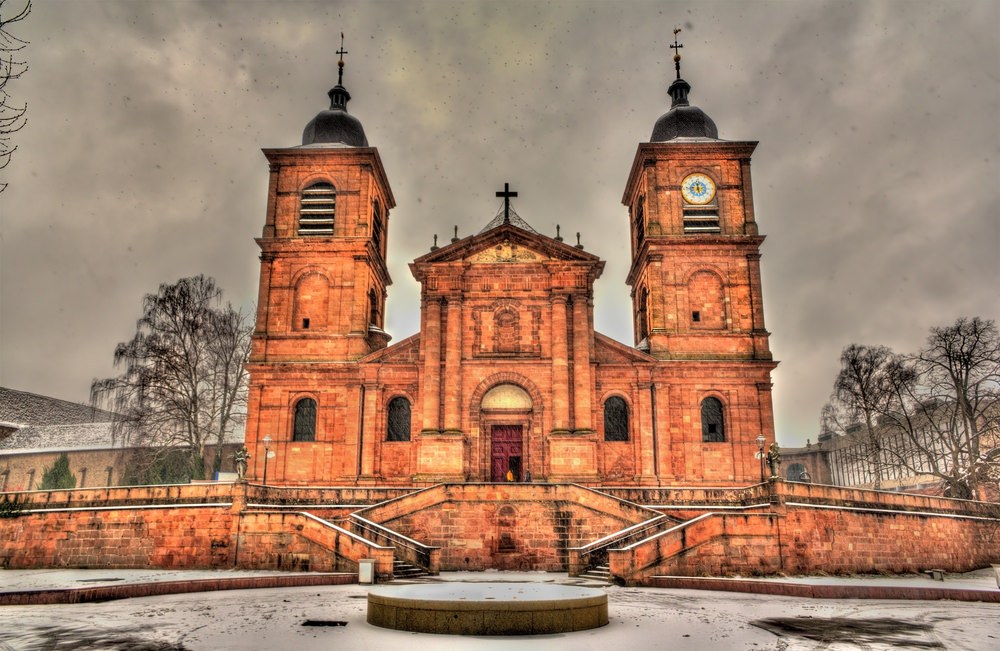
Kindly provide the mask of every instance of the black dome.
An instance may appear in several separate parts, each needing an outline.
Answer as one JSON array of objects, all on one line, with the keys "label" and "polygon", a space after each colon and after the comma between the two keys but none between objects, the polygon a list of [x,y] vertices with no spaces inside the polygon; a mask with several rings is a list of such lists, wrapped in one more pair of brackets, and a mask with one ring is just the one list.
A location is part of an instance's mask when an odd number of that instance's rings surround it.
[{"label": "black dome", "polygon": [[670,140],[679,137],[700,137],[718,139],[718,130],[713,120],[698,107],[686,106],[678,106],[673,108],[659,118],[655,123],[650,142],[660,142]]},{"label": "black dome", "polygon": [[328,143],[333,144],[337,143],[355,147],[367,147],[368,143],[360,120],[347,112],[346,105],[350,99],[350,95],[344,87],[339,84],[328,92],[331,100],[331,107],[318,113],[306,126],[303,133],[302,144],[307,145]]},{"label": "black dome", "polygon": [[718,130],[713,120],[703,111],[699,107],[690,106],[687,97],[690,85],[682,79],[676,79],[671,85],[668,91],[672,99],[671,109],[659,118],[655,124],[651,137],[650,142],[661,142],[670,140],[680,137],[694,137],[718,139]]}]

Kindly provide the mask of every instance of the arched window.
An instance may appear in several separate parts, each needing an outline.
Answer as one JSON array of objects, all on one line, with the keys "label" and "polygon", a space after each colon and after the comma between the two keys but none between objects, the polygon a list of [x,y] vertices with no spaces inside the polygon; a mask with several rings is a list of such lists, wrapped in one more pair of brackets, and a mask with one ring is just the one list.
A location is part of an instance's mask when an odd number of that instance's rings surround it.
[{"label": "arched window", "polygon": [[395,397],[388,403],[387,428],[387,441],[410,441],[411,417],[411,406],[409,401],[404,397]]},{"label": "arched window", "polygon": [[369,324],[376,327],[380,327],[380,312],[379,308],[378,297],[374,289],[370,289],[368,294],[369,306]]},{"label": "arched window", "polygon": [[640,196],[636,204],[634,211],[634,225],[636,241],[636,248],[637,252],[643,243],[645,238],[645,225],[644,206],[645,200],[644,196]]},{"label": "arched window", "polygon": [[721,401],[713,397],[708,397],[703,400],[701,404],[701,417],[703,442],[721,442],[725,441],[725,432],[723,408]]},{"label": "arched window", "polygon": [[801,463],[791,463],[786,470],[786,479],[790,481],[805,481],[808,476],[805,465]]},{"label": "arched window", "polygon": [[613,395],[604,402],[604,437],[605,441],[625,441],[629,440],[629,424],[628,407],[624,399]]},{"label": "arched window", "polygon": [[294,416],[293,441],[315,441],[316,423],[316,402],[311,398],[303,398],[295,404]]},{"label": "arched window", "polygon": [[377,199],[373,202],[372,221],[372,241],[376,252],[380,255],[384,255],[383,246],[383,232],[384,228],[381,209],[379,201]]},{"label": "arched window", "polygon": [[323,182],[311,185],[302,192],[298,232],[299,236],[333,235],[336,206],[336,191],[333,184]]},{"label": "arched window", "polygon": [[639,299],[636,317],[637,318],[638,340],[640,342],[648,338],[649,333],[648,322],[648,299],[649,293],[647,288],[643,287],[640,291]]}]

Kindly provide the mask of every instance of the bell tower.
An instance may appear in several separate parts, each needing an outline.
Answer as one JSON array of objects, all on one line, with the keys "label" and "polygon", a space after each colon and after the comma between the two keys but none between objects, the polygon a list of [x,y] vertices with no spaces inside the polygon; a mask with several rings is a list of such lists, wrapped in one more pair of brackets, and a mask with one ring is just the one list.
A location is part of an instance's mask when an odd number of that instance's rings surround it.
[{"label": "bell tower", "polygon": [[689,84],[680,77],[680,58],[675,29],[674,56],[676,77],[668,89],[672,107],[656,121],[649,143],[639,143],[622,201],[629,211],[632,262],[627,282],[632,288],[635,345],[658,359],[771,360],[762,307],[759,248],[763,241],[755,223],[749,162],[757,142],[719,140],[716,124],[702,110],[688,103]]},{"label": "bell tower", "polygon": [[396,205],[377,149],[369,147],[361,122],[346,111],[350,95],[343,85],[344,51],[341,46],[337,85],[329,91],[331,107],[320,112],[305,128],[301,146],[263,150],[271,167],[266,216],[262,237],[256,240],[261,250],[261,270],[256,329],[251,363],[352,361],[385,346],[390,338],[383,330],[386,287],[391,284],[385,260],[389,210]]}]

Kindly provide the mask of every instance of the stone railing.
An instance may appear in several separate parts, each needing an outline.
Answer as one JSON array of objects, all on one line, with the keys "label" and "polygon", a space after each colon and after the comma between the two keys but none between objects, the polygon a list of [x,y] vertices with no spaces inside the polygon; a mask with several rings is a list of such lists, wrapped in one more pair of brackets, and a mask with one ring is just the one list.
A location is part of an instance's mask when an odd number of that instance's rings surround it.
[{"label": "stone railing", "polygon": [[330,506],[341,505],[364,506],[373,505],[410,494],[420,489],[409,487],[305,487],[270,486],[248,483],[246,487],[248,504],[257,505],[288,506]]},{"label": "stone railing", "polygon": [[[625,584],[640,584],[654,574],[664,571],[674,574],[691,574],[682,562],[671,562],[678,558],[682,561],[703,546],[715,546],[697,557],[698,572],[708,575],[722,575],[743,574],[747,575],[772,574],[780,569],[780,552],[777,545],[777,536],[773,535],[777,516],[767,513],[746,512],[741,514],[727,513],[707,513],[623,547],[609,550],[609,570],[614,581]],[[740,539],[734,544],[750,553],[734,555],[731,548],[736,537]]]},{"label": "stone railing", "polygon": [[747,506],[767,501],[768,487],[764,484],[739,487],[607,487],[596,489],[615,497],[648,507],[686,506],[707,507],[722,505],[731,506]]},{"label": "stone railing", "polygon": [[578,575],[586,570],[608,563],[608,549],[626,546],[634,542],[644,539],[657,532],[677,524],[677,520],[664,515],[660,515],[643,522],[626,528],[580,547],[569,548],[568,571],[571,576]]},{"label": "stone railing", "polygon": [[395,549],[397,558],[422,568],[431,574],[437,575],[440,571],[440,548],[425,545],[390,529],[366,519],[353,513],[346,522],[354,533],[370,541]]},{"label": "stone railing", "polygon": [[958,499],[897,492],[782,481],[775,481],[770,484],[771,492],[783,502],[812,505],[833,506],[843,508],[861,508],[865,509],[936,513],[996,518],[1000,518],[1000,503]]},{"label": "stone railing", "polygon": [[[240,536],[245,540],[252,539],[253,545],[243,545],[235,553],[235,565],[239,567],[270,568],[283,570],[340,571],[357,572],[359,561],[363,559],[374,559],[377,578],[387,580],[392,578],[395,550],[390,546],[385,546],[364,538],[355,533],[307,513],[287,512],[251,511],[240,515]],[[287,534],[293,534],[291,541]]]},{"label": "stone railing", "polygon": [[234,483],[200,483],[198,484],[183,484],[92,488],[45,491],[27,491],[15,493],[5,493],[9,498],[17,500],[25,510],[48,509],[89,508],[138,506],[231,503],[234,498]]}]

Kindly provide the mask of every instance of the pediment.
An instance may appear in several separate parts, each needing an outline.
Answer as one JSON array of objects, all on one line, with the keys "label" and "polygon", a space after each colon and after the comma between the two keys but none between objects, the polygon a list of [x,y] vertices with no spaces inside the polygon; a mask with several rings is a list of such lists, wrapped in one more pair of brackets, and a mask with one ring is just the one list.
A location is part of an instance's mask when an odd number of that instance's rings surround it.
[{"label": "pediment", "polygon": [[595,255],[556,239],[538,233],[526,231],[512,224],[505,224],[488,231],[453,242],[414,260],[415,264],[462,261],[474,264],[497,264],[553,261],[598,262],[599,258]]},{"label": "pediment", "polygon": [[359,360],[359,363],[379,362],[380,363],[417,363],[419,360],[419,353],[420,335],[418,333],[404,339],[383,349],[373,352]]},{"label": "pediment", "polygon": [[548,255],[518,243],[507,238],[493,246],[476,251],[465,257],[465,261],[475,264],[515,263],[534,262],[550,259]]},{"label": "pediment", "polygon": [[654,357],[602,334],[595,332],[595,357],[598,363],[611,364],[629,364],[639,362],[649,363],[658,361]]}]

